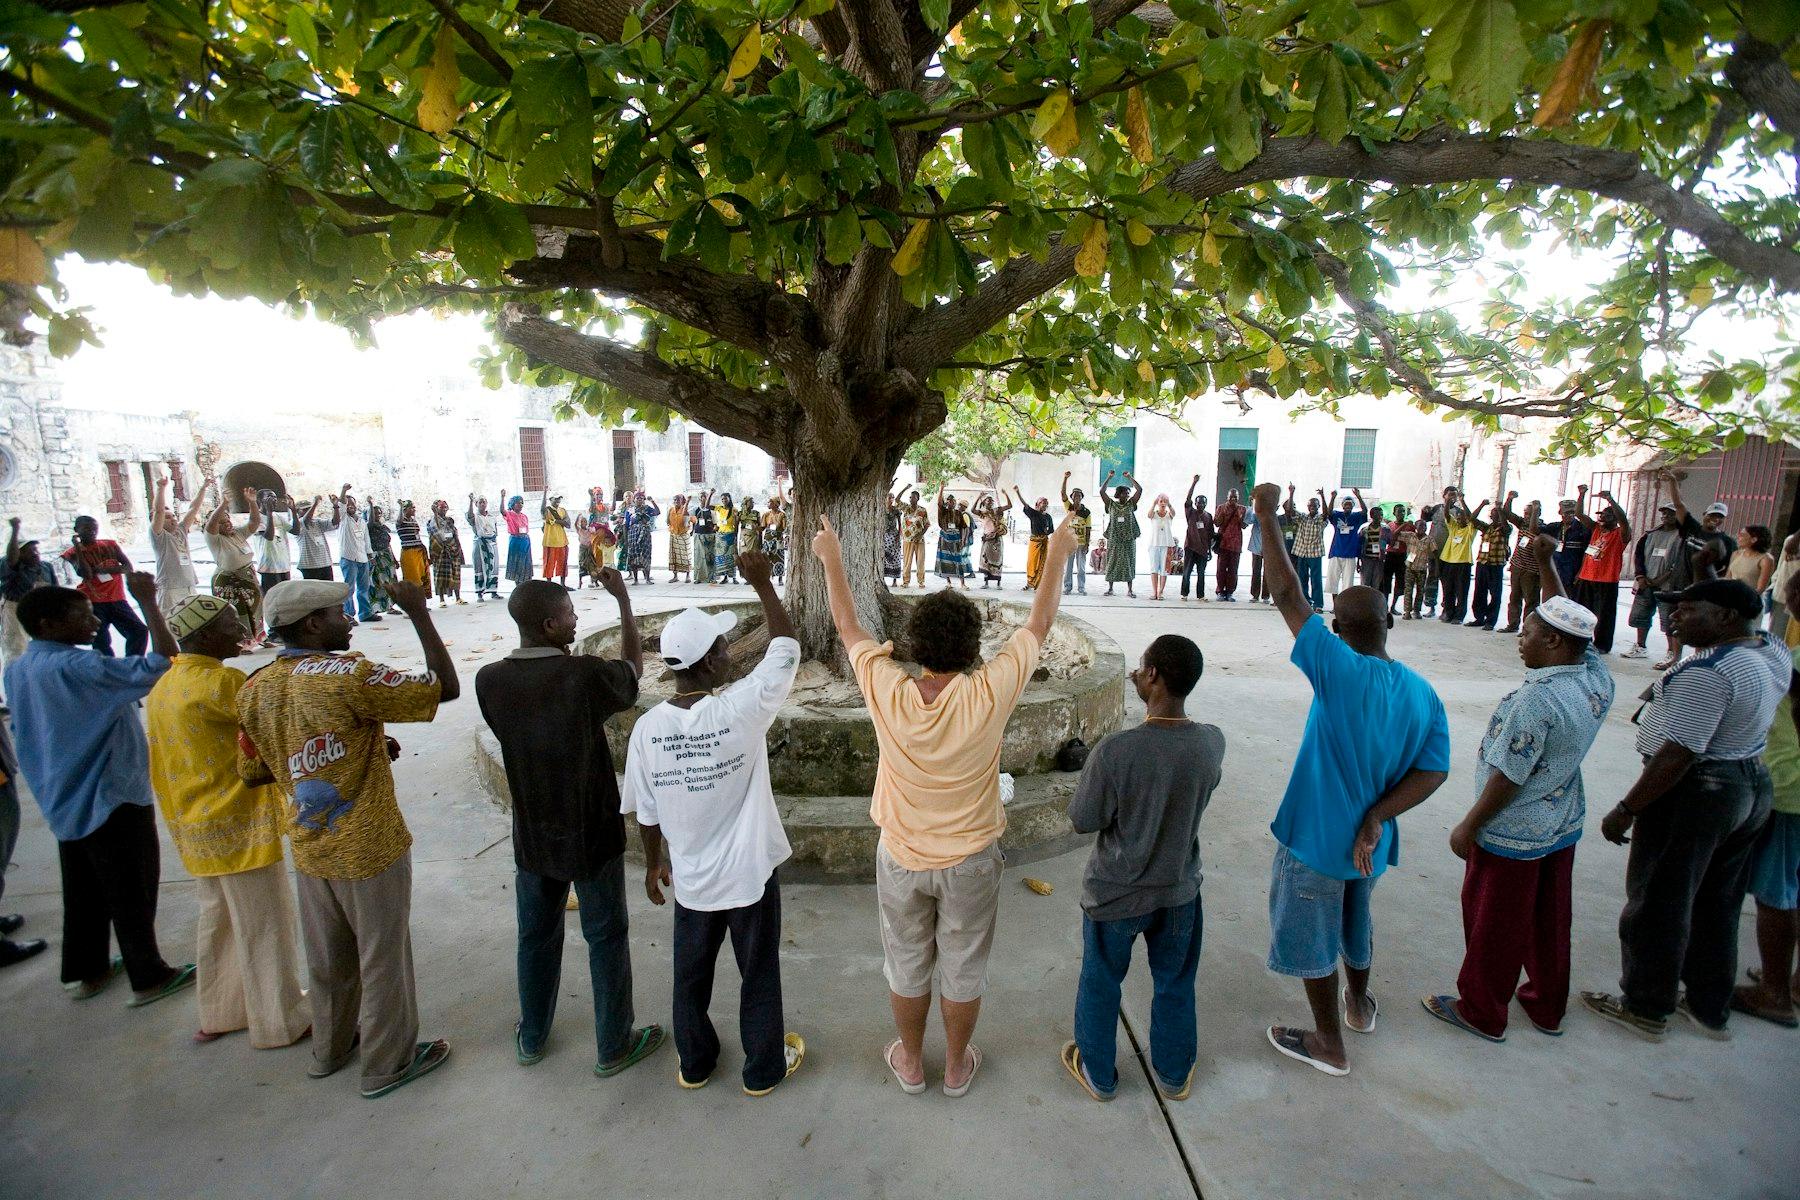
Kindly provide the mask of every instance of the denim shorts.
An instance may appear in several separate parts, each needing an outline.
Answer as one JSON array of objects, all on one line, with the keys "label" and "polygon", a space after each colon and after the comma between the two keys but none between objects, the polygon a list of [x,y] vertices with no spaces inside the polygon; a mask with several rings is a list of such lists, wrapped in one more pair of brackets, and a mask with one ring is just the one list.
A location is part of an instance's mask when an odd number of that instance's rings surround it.
[{"label": "denim shorts", "polygon": [[1340,960],[1353,969],[1367,970],[1372,962],[1372,922],[1370,900],[1377,878],[1338,879],[1314,871],[1283,846],[1278,846],[1273,865],[1270,890],[1271,945],[1267,965],[1274,972],[1306,979],[1326,977],[1335,971]]},{"label": "denim shorts", "polygon": [[1756,848],[1751,869],[1751,891],[1758,903],[1769,908],[1784,910],[1800,909],[1800,815],[1774,811],[1770,816]]}]

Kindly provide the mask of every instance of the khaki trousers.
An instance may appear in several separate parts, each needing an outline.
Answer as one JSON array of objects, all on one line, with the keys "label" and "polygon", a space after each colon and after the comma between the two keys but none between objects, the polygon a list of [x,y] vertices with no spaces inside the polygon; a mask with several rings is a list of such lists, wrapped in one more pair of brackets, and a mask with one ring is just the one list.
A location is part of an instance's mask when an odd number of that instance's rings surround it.
[{"label": "khaki trousers", "polygon": [[197,879],[199,902],[196,986],[201,1030],[217,1034],[248,1029],[252,1046],[261,1049],[292,1045],[307,1031],[312,1013],[299,979],[299,934],[295,903],[283,861],[252,870]]},{"label": "khaki trousers", "polygon": [[925,557],[925,542],[921,540],[908,540],[903,543],[904,552],[903,565],[904,586],[910,586],[916,566],[918,586],[924,586],[926,581],[924,565]]},{"label": "khaki trousers", "polygon": [[362,880],[321,879],[296,871],[300,916],[311,983],[314,1061],[319,1070],[337,1070],[352,1056],[360,1028],[363,1090],[373,1090],[398,1080],[414,1057],[419,1034],[409,921],[412,873],[410,855],[404,855],[377,876]]}]

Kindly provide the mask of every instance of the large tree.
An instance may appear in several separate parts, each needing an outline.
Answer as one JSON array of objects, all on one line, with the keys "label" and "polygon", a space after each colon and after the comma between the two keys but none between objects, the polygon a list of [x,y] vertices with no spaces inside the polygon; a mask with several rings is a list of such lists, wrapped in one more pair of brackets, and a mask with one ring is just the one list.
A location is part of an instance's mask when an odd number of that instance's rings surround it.
[{"label": "large tree", "polygon": [[990,490],[999,489],[1006,465],[1017,456],[1025,453],[1059,456],[1094,453],[1102,449],[1120,422],[1120,410],[1097,412],[1087,403],[1059,404],[1060,412],[1042,413],[1042,406],[977,389],[949,399],[945,421],[906,451],[906,460],[916,465],[928,487],[964,478]]},{"label": "large tree", "polygon": [[[1623,436],[1691,448],[1753,428],[1792,431],[1784,303],[1800,286],[1800,216],[1791,187],[1800,114],[1791,4],[1704,0],[1290,0],[1286,3],[965,0],[207,0],[0,2],[0,83],[10,96],[0,157],[0,278],[63,350],[90,334],[80,314],[61,311],[48,259],[63,251],[139,263],[172,287],[299,305],[358,329],[403,309],[439,304],[491,313],[501,345],[491,369],[572,386],[571,403],[596,413],[680,414],[794,464],[798,532],[829,512],[844,533],[864,620],[880,628],[877,531],[882,490],[906,448],[945,419],[945,392],[990,385],[1048,416],[1055,397],[1084,394],[1165,406],[1212,389],[1268,393],[1327,408],[1348,392],[1391,393],[1494,423],[1508,413],[1557,419],[1565,450]],[[1396,300],[1403,279],[1468,273],[1490,247],[1551,240],[1612,255],[1602,281],[1545,303],[1500,265],[1481,313]],[[831,644],[819,573],[803,551],[793,557],[790,591],[809,653]],[[1691,350],[1687,331],[1713,311],[1762,340],[1732,357]]]}]

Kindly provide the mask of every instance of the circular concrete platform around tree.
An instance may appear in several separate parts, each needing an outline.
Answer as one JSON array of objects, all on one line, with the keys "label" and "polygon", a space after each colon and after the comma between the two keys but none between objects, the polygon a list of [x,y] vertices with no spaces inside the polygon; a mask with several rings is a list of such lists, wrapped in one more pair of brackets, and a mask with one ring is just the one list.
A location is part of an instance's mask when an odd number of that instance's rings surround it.
[{"label": "circular concrete platform around tree", "polygon": [[[878,754],[873,729],[852,684],[828,680],[818,668],[802,668],[807,675],[768,733],[771,777],[793,854],[782,875],[797,882],[868,882],[872,875],[878,831],[867,816]],[[1125,661],[1114,641],[1084,621],[1062,614],[1053,628],[1038,669],[1009,722],[1003,743],[1001,769],[1014,777],[1014,795],[1007,807],[1008,827],[1002,843],[1012,863],[1064,852],[1078,842],[1065,813],[1078,776],[1054,770],[1057,751],[1074,736],[1091,746],[1123,721]],[[659,665],[649,666],[638,706],[609,723],[609,739],[616,763],[622,765],[631,728],[638,716],[670,694],[667,672]],[[475,757],[478,776],[501,808],[511,805],[496,739],[483,727],[476,736]],[[765,645],[758,603],[739,600],[705,607],[738,612],[744,671]],[[990,629],[984,658],[1027,616],[1025,606],[977,595]],[[643,615],[639,621],[649,663],[656,664],[656,639],[672,612]],[[617,626],[580,638],[580,653],[616,654]],[[916,598],[896,597],[902,609]]]}]

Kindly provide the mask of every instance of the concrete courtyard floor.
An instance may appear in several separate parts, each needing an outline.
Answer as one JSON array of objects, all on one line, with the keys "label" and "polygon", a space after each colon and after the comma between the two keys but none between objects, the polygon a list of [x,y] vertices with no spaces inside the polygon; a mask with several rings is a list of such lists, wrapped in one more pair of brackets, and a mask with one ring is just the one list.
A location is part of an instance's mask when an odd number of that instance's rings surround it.
[{"label": "concrete courtyard floor", "polygon": [[[413,923],[423,1036],[449,1037],[455,1053],[443,1071],[378,1102],[357,1097],[355,1072],[309,1081],[307,1046],[257,1052],[240,1035],[197,1047],[192,995],[127,1012],[124,987],[76,1005],[57,988],[58,890],[54,843],[30,801],[3,908],[27,915],[25,935],[51,938],[50,952],[0,974],[0,1197],[414,1197],[738,1195],[797,1197],[1583,1197],[1794,1197],[1800,1193],[1800,1035],[1741,1018],[1723,1045],[1678,1024],[1663,1045],[1648,1045],[1574,1007],[1561,1040],[1537,1035],[1518,1013],[1505,1045],[1481,1043],[1426,1016],[1418,998],[1453,988],[1462,948],[1458,895],[1461,869],[1445,838],[1471,799],[1471,766],[1489,711],[1521,674],[1512,638],[1424,623],[1399,625],[1394,651],[1435,683],[1452,716],[1455,770],[1440,794],[1402,821],[1402,859],[1376,893],[1378,1032],[1352,1039],[1353,1074],[1333,1080],[1273,1053],[1263,1026],[1307,1020],[1300,986],[1265,971],[1270,822],[1291,764],[1308,698],[1279,618],[1266,606],[1131,601],[1077,596],[1070,607],[1118,639],[1130,660],[1163,631],[1196,637],[1209,659],[1190,711],[1227,731],[1225,777],[1202,824],[1206,941],[1198,984],[1200,1060],[1191,1100],[1159,1104],[1136,1048],[1146,1041],[1149,992],[1141,957],[1127,988],[1117,1101],[1095,1105],[1059,1067],[1079,963],[1079,882],[1086,850],[1009,870],[979,1041],[987,1061],[971,1094],[953,1102],[935,1090],[943,1049],[935,1019],[927,1050],[934,1089],[905,1097],[879,1060],[890,1031],[872,889],[863,885],[784,888],[784,985],[789,1022],[810,1044],[806,1068],[769,1098],[749,1100],[736,1087],[735,969],[724,955],[713,1011],[728,1049],[712,1087],[679,1091],[672,1045],[618,1079],[596,1080],[584,947],[571,916],[558,1021],[545,1062],[526,1070],[513,1063],[513,872],[508,822],[477,787],[470,758],[477,708],[469,690],[432,725],[398,727],[400,800],[416,839]],[[1586,767],[1593,817],[1575,865],[1574,988],[1614,988],[1625,851],[1598,837],[1598,818],[1636,774],[1628,720],[1650,668],[1613,659],[1620,700]],[[668,1020],[670,911],[651,907],[629,874],[638,1019]],[[512,643],[505,615],[495,603],[436,613],[465,678]],[[165,839],[159,934],[171,962],[192,958],[195,889]],[[356,648],[392,662],[419,661],[411,628],[394,620],[358,631]],[[634,593],[640,610],[674,606],[703,590],[660,584]],[[611,601],[587,591],[577,601],[588,627],[613,619]],[[1026,873],[1056,885],[1046,898],[1021,885]],[[1741,953],[1755,961],[1748,915]]]}]

